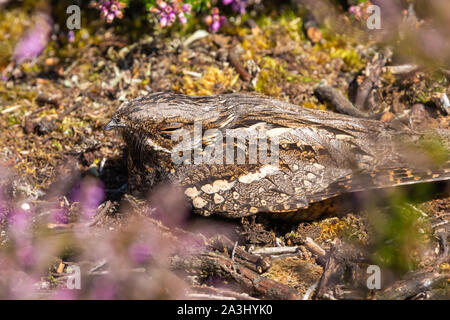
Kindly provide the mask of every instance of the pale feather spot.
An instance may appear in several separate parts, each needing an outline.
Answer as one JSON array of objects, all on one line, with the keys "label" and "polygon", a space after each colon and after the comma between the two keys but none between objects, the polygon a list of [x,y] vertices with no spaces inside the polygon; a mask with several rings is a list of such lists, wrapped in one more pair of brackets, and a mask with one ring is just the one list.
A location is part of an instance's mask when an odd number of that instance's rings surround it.
[{"label": "pale feather spot", "polygon": [[316,176],[312,173],[308,173],[307,176],[308,179],[311,180],[317,179],[316,178]]},{"label": "pale feather spot", "polygon": [[185,195],[191,198],[194,198],[198,196],[201,192],[195,187],[189,187],[191,188],[187,188],[184,193],[185,193]]},{"label": "pale feather spot", "polygon": [[217,180],[213,182],[213,187],[221,191],[226,191],[231,189],[235,185],[235,181],[229,182],[225,180]]},{"label": "pale feather spot", "polygon": [[215,204],[219,204],[223,202],[224,202],[224,198],[218,194],[216,193],[215,192],[213,199],[214,197],[214,199]]},{"label": "pale feather spot", "polygon": [[249,211],[250,213],[254,213],[254,214],[258,212],[258,208],[254,207],[250,207]]},{"label": "pale feather spot", "polygon": [[197,198],[194,198],[193,202],[193,206],[196,208],[200,209],[206,206],[207,205],[207,201],[204,199],[200,197],[195,197]]},{"label": "pale feather spot", "polygon": [[334,137],[336,137],[336,139],[345,140],[351,140],[352,138],[351,136],[344,134],[338,134]]},{"label": "pale feather spot", "polygon": [[277,166],[268,165],[264,165],[264,166],[260,168],[260,170],[254,173],[250,173],[243,175],[239,176],[238,180],[242,183],[249,184],[255,181],[261,180],[262,179],[269,175],[270,175],[274,174],[280,170]]},{"label": "pale feather spot", "polygon": [[154,149],[158,151],[162,151],[167,153],[171,153],[171,151],[165,148],[160,146],[154,142],[154,141],[149,138],[146,141],[149,146]]},{"label": "pale feather spot", "polygon": [[293,129],[291,128],[274,128],[276,129],[271,129],[267,131],[267,136],[270,137],[276,137],[286,133],[288,133]]},{"label": "pale feather spot", "polygon": [[326,168],[322,165],[317,163],[314,163],[313,165],[316,169],[320,170]]}]

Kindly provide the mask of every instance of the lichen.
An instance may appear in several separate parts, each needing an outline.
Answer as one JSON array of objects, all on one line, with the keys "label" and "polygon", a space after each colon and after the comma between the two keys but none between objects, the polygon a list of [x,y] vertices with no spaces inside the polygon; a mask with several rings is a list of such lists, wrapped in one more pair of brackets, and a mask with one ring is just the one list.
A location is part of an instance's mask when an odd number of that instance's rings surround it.
[{"label": "lichen", "polygon": [[182,79],[182,84],[178,83],[173,86],[174,90],[190,95],[209,95],[224,92],[229,92],[236,88],[237,81],[239,76],[232,68],[226,68],[222,70],[214,66],[208,66],[204,71],[199,78],[195,79],[192,75],[185,74]]}]

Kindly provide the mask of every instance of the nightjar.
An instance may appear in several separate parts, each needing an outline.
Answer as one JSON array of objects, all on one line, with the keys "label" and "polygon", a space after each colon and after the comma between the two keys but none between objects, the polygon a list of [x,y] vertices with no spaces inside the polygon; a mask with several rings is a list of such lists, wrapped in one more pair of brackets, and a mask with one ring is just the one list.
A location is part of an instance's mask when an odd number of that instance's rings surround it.
[{"label": "nightjar", "polygon": [[145,191],[160,183],[172,183],[181,186],[194,211],[204,215],[218,214],[230,217],[240,217],[265,212],[277,214],[303,214],[308,207],[339,195],[363,190],[450,179],[450,130],[415,132],[400,124],[356,118],[331,112],[314,110],[259,95],[245,94],[225,94],[206,96],[188,96],[174,93],[158,92],[123,103],[106,126],[105,130],[119,128],[129,149],[129,184],[132,189]]}]

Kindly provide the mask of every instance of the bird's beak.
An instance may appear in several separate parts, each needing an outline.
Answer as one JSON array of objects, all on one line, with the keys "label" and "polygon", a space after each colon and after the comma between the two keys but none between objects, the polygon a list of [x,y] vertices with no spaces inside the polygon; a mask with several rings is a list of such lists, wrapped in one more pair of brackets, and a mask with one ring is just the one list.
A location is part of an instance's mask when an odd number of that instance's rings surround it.
[{"label": "bird's beak", "polygon": [[119,127],[124,127],[124,125],[120,123],[116,123],[118,122],[114,119],[110,120],[105,126],[104,129],[105,131],[109,131]]},{"label": "bird's beak", "polygon": [[116,124],[117,123],[113,120],[111,120],[105,125],[104,129],[105,131],[109,131],[112,130],[117,127]]}]

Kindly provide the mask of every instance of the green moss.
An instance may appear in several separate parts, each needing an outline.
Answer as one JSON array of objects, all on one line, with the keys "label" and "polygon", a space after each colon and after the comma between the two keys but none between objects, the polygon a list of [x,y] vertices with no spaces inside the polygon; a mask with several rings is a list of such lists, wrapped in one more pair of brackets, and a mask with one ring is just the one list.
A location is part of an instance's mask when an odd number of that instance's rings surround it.
[{"label": "green moss", "polygon": [[264,94],[274,96],[279,96],[281,92],[282,88],[283,82],[305,83],[318,82],[319,80],[314,78],[293,73],[286,70],[287,65],[286,62],[282,61],[266,56],[261,59],[260,65],[261,71],[258,77],[256,85],[255,90]]},{"label": "green moss", "polygon": [[54,139],[52,141],[52,146],[56,149],[58,150],[56,151],[62,151],[63,149],[62,145],[61,144],[58,140]]},{"label": "green moss", "polygon": [[367,62],[367,60],[360,55],[356,48],[356,44],[354,40],[350,39],[345,35],[337,35],[332,33],[328,31],[324,31],[324,37],[325,41],[315,45],[315,50],[325,52],[331,58],[339,58],[343,60],[348,70],[352,72],[357,72],[362,69],[363,69]]},{"label": "green moss", "polygon": [[424,247],[429,236],[427,235],[428,223],[418,210],[411,209],[414,208],[406,205],[401,194],[396,193],[392,200],[392,206],[387,214],[379,211],[373,211],[371,215],[371,221],[374,231],[374,253],[373,258],[375,263],[381,266],[385,266],[403,273],[417,268],[420,261],[420,252]]},{"label": "green moss", "polygon": [[422,103],[427,103],[425,102],[429,101],[430,97],[429,93],[425,92],[421,91],[423,92],[417,92],[416,98],[417,102]]},{"label": "green moss", "polygon": [[26,11],[20,8],[17,8],[9,10],[0,10],[0,68],[6,66],[13,52],[14,48],[16,44],[29,27],[31,27],[31,16]]},{"label": "green moss", "polygon": [[441,137],[434,133],[428,133],[422,137],[419,141],[419,148],[425,152],[431,159],[434,165],[440,166],[446,163],[449,159],[450,151],[446,145]]},{"label": "green moss", "polygon": [[281,88],[277,85],[283,80],[286,74],[285,67],[285,63],[281,64],[274,59],[269,57],[264,57],[260,65],[261,69],[256,85],[255,90],[264,94],[272,96],[279,96],[281,92]]}]

